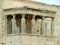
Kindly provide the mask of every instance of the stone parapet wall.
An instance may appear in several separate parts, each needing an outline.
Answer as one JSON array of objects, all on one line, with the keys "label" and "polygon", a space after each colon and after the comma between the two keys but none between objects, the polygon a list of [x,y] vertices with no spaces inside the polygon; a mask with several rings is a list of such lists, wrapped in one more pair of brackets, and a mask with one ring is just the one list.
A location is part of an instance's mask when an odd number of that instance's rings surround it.
[{"label": "stone parapet wall", "polygon": [[9,35],[5,37],[4,40],[5,45],[18,45],[16,44],[21,45],[57,45],[57,40],[56,39],[51,37],[52,38],[46,37],[34,36],[28,36],[24,35],[26,36],[22,35],[19,36],[15,35],[16,36],[10,35],[9,37]]}]

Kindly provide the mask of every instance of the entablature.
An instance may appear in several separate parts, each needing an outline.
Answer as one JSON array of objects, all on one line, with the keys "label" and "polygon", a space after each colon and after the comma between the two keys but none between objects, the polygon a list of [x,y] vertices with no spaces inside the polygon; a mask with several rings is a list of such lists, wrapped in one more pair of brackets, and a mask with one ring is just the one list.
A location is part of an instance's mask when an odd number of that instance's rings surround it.
[{"label": "entablature", "polygon": [[16,8],[4,9],[4,15],[15,14],[23,14],[21,13],[26,14],[30,14],[43,16],[50,17],[55,17],[56,11],[51,11],[47,10],[43,9],[45,10],[40,9],[39,11],[39,9],[35,9],[27,7],[22,7],[24,8]]}]

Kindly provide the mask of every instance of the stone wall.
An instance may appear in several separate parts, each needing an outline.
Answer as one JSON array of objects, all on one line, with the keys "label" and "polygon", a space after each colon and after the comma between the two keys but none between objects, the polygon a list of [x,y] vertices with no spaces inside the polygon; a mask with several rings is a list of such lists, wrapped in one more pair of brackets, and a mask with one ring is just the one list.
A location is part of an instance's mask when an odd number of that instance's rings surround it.
[{"label": "stone wall", "polygon": [[32,36],[22,35],[18,36],[20,35],[16,35],[14,36],[6,36],[4,41],[5,45],[18,45],[16,44],[21,45],[57,45],[57,43],[55,39],[54,38],[44,37],[36,36]]},{"label": "stone wall", "polygon": [[[43,10],[45,7],[45,9],[54,10],[54,12],[56,8],[57,13],[56,11],[55,18],[54,22],[55,24],[54,37],[49,37],[45,36],[47,37],[41,36],[37,35],[39,36],[35,35],[29,35],[27,34],[28,35],[24,35],[18,34],[20,35],[6,35],[6,27],[5,27],[6,25],[5,21],[5,17],[3,13],[2,14],[2,10],[0,6],[0,45],[18,45],[16,44],[21,45],[60,45],[59,42],[60,44],[60,10],[59,12],[60,8],[58,7],[59,8],[52,6],[44,5],[40,5],[40,7],[37,3],[36,5],[32,5],[30,6],[34,6],[36,8],[41,7],[42,8],[43,6]],[[28,3],[25,2],[25,4],[26,4],[30,5],[28,1]],[[30,3],[32,3],[31,1]],[[34,2],[33,4],[35,4]],[[40,4],[40,3],[39,2],[39,4]]]}]

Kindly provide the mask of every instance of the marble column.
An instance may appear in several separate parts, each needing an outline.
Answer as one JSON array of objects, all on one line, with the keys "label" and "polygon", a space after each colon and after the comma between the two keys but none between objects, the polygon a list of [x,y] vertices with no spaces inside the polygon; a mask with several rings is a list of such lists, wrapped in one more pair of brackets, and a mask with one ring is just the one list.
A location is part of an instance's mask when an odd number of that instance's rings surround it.
[{"label": "marble column", "polygon": [[54,23],[54,18],[52,18],[51,23],[51,37],[54,33],[55,28]]},{"label": "marble column", "polygon": [[12,24],[12,33],[15,33],[15,15],[13,15]]},{"label": "marble column", "polygon": [[35,16],[34,14],[31,22],[32,26],[31,30],[32,28],[32,34],[36,34],[37,30],[36,22],[35,17]]},{"label": "marble column", "polygon": [[44,37],[45,35],[45,17],[42,17],[41,26],[41,33]]},{"label": "marble column", "polygon": [[24,33],[25,33],[26,29],[25,17],[25,14],[22,14],[21,23],[21,32]]}]

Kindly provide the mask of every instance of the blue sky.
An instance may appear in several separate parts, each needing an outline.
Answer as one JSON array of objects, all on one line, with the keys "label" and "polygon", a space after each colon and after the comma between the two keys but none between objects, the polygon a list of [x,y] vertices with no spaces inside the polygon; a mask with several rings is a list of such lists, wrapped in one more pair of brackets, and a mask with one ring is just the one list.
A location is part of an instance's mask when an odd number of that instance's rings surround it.
[{"label": "blue sky", "polygon": [[60,0],[32,0],[34,1],[41,2],[45,3],[50,4],[60,5]]}]

